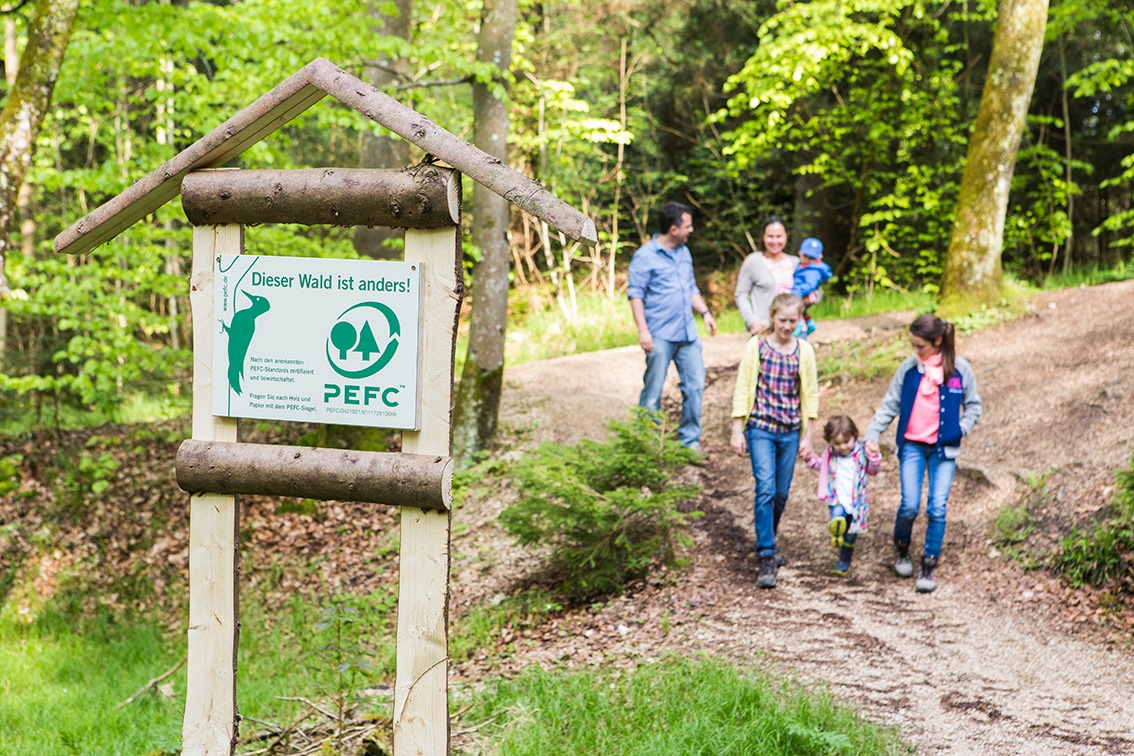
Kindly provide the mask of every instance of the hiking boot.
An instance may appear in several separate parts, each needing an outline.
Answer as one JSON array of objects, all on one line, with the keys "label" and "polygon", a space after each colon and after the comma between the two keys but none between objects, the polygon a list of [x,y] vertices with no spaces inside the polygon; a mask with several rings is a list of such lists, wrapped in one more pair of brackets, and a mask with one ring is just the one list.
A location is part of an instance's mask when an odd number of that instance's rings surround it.
[{"label": "hiking boot", "polygon": [[842,576],[849,572],[854,552],[854,545],[844,545],[840,547],[839,558],[832,570],[834,574]]},{"label": "hiking boot", "polygon": [[777,569],[785,566],[786,562],[786,558],[781,554],[777,552],[775,555],[775,565]]},{"label": "hiking boot", "polygon": [[829,530],[831,534],[831,543],[832,547],[837,548],[844,545],[844,537],[848,527],[846,518],[842,516],[838,516],[831,519],[829,525]]},{"label": "hiking boot", "polygon": [[769,555],[760,557],[759,570],[757,581],[757,585],[762,588],[774,588],[776,585],[776,575],[777,569],[775,555]]},{"label": "hiking boot", "polygon": [[901,542],[895,541],[896,555],[896,559],[894,565],[894,570],[897,576],[902,577],[911,577],[913,574],[913,564],[909,554],[909,542]]},{"label": "hiking boot", "polygon": [[916,591],[926,593],[934,591],[936,587],[935,572],[938,560],[937,558],[922,555],[920,567],[916,583]]}]

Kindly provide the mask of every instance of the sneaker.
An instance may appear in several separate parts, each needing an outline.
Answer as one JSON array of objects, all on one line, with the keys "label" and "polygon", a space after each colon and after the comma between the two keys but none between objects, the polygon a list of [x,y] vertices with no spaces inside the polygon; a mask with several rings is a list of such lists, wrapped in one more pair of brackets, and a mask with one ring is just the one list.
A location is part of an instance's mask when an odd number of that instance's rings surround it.
[{"label": "sneaker", "polygon": [[834,574],[842,576],[846,575],[850,569],[854,551],[854,546],[843,545],[840,549],[839,558],[832,570]]},{"label": "sneaker", "polygon": [[897,576],[905,578],[913,576],[913,564],[909,554],[909,542],[895,542],[897,553],[894,565],[894,570]]},{"label": "sneaker", "polygon": [[762,588],[774,588],[776,585],[776,576],[777,568],[774,554],[760,557],[759,571],[757,581],[757,585]]},{"label": "sneaker", "polygon": [[933,592],[936,587],[935,572],[938,558],[926,556],[922,555],[919,572],[916,583],[916,591],[924,593]]},{"label": "sneaker", "polygon": [[829,525],[829,530],[831,534],[831,546],[837,548],[844,546],[844,536],[848,529],[846,517],[838,516],[831,519]]}]

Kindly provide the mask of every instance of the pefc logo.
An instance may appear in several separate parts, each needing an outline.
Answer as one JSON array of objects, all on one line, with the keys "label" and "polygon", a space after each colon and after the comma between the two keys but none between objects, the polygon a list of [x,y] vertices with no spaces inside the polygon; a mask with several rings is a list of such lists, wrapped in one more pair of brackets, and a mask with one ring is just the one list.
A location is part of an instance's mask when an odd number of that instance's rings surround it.
[{"label": "pefc logo", "polygon": [[348,379],[361,379],[373,376],[389,364],[399,345],[401,325],[394,311],[382,302],[358,302],[340,315],[330,330],[326,344],[326,354],[329,364],[336,373]]}]

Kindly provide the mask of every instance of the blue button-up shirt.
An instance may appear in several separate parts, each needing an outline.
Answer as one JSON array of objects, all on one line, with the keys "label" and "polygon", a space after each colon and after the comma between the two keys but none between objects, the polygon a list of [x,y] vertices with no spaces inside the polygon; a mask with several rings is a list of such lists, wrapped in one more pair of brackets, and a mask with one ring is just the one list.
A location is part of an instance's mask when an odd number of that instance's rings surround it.
[{"label": "blue button-up shirt", "polygon": [[647,328],[654,339],[677,342],[694,341],[698,338],[691,301],[692,296],[700,294],[695,282],[691,255],[687,245],[682,245],[671,251],[659,246],[656,234],[653,239],[638,249],[632,258],[629,268],[628,299],[642,299]]}]

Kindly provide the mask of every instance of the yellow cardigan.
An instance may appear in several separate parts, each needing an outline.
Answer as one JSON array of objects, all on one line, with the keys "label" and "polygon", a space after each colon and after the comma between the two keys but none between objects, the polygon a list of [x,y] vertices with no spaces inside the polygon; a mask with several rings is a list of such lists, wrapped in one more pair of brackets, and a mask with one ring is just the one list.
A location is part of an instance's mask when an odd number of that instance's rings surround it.
[{"label": "yellow cardigan", "polygon": [[[751,414],[755,400],[757,386],[760,373],[759,335],[754,335],[747,343],[738,370],[734,392],[731,417],[747,419]],[[797,339],[799,346],[799,359],[800,397],[803,428],[807,429],[809,422],[818,418],[818,387],[816,358],[813,347],[805,340]]]}]

